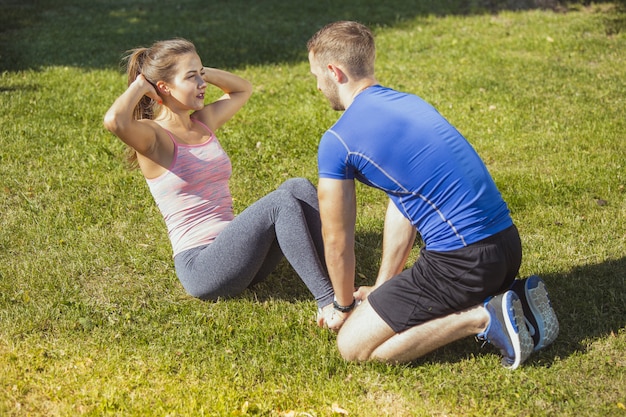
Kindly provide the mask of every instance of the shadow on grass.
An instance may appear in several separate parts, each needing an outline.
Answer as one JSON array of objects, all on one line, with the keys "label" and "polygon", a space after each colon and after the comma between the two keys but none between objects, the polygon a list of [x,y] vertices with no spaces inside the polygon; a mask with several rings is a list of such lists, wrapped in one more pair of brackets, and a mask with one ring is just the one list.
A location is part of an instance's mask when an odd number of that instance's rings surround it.
[{"label": "shadow on grass", "polygon": [[[280,299],[292,302],[301,302],[312,301],[313,297],[304,284],[293,269],[284,258],[274,272],[264,281],[247,290],[244,296],[261,302],[272,299]],[[358,274],[356,281],[356,286],[369,285],[373,285],[377,272],[380,258],[382,254],[381,249],[382,235],[378,233],[359,233],[356,238],[356,254],[358,262],[357,269]]]},{"label": "shadow on grass", "polygon": [[[542,276],[548,288],[552,302],[560,323],[560,333],[553,345],[531,356],[525,366],[537,366],[550,367],[556,358],[568,356],[576,352],[583,352],[587,350],[587,342],[617,333],[626,326],[626,258],[593,265],[578,266],[571,270]],[[288,264],[284,261],[273,275],[265,282],[256,287],[249,296],[262,301],[273,298],[297,302],[312,301],[311,295]],[[482,342],[477,342],[471,338],[465,338],[437,350],[415,362],[416,366],[426,363],[454,363],[469,357],[497,351],[488,344],[481,349]],[[356,285],[371,285],[374,279],[381,253],[379,244],[382,236],[374,234],[358,235],[357,262],[369,278]]]},{"label": "shadow on grass", "polygon": [[586,350],[585,341],[618,333],[626,324],[626,257],[594,265],[577,266],[570,271],[558,274],[548,275],[544,278],[549,288],[554,308],[560,320],[560,334],[554,346],[554,353],[563,355]]},{"label": "shadow on grass", "polygon": [[325,0],[311,2],[272,0],[239,0],[219,1],[181,0],[174,2],[115,0],[85,2],[81,0],[5,0],[0,3],[0,71],[14,71],[53,66],[71,66],[83,68],[116,68],[124,52],[135,47],[148,45],[157,40],[178,37],[188,38],[196,44],[205,65],[225,68],[242,67],[250,65],[292,62],[306,60],[305,43],[314,32],[328,22],[345,19],[357,20],[374,27],[397,26],[416,18],[425,18],[429,16],[462,15],[496,12],[505,9],[513,10],[535,8],[563,8],[558,0],[449,0],[437,2],[428,2],[417,0],[396,0],[388,3],[375,0],[348,0],[340,2]]},{"label": "shadow on grass", "polygon": [[[626,326],[626,265],[626,258],[593,265],[578,266],[569,271],[542,276],[548,288],[553,306],[559,319],[560,329],[559,336],[552,345],[530,357],[524,366],[537,366],[550,367],[556,358],[566,357],[577,352],[586,352],[587,342],[617,333]],[[417,361],[416,365],[424,363],[456,362],[472,355],[477,355],[487,352],[498,352],[488,345],[481,349],[481,343],[468,338],[451,344],[436,351]]]}]

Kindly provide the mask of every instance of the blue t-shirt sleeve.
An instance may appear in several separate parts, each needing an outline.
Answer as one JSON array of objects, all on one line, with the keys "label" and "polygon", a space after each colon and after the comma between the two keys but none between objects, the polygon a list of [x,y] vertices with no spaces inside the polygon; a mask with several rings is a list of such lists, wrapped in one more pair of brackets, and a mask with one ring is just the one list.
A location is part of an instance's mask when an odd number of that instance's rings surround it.
[{"label": "blue t-shirt sleeve", "polygon": [[348,164],[348,149],[341,139],[329,130],[323,135],[318,148],[318,170],[320,178],[339,179],[339,180],[350,179],[354,179],[354,170]]}]

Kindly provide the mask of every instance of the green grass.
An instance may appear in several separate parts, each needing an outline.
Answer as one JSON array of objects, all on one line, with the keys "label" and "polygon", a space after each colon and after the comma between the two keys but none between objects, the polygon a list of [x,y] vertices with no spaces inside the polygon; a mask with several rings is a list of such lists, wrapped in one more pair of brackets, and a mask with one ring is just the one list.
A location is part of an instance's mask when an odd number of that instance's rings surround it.
[{"label": "green grass", "polygon": [[[344,409],[352,416],[600,416],[626,416],[626,117],[626,16],[609,3],[557,12],[546,10],[481,10],[487,2],[347,1],[290,2],[241,0],[228,2],[95,0],[7,1],[0,3],[0,416],[201,416],[332,416]],[[124,169],[122,144],[102,128],[103,113],[125,87],[118,60],[125,50],[160,39],[183,35],[196,43],[205,63],[234,71],[253,81],[256,91],[247,106],[218,134],[234,163],[232,189],[238,211],[294,175],[316,180],[316,141],[338,116],[317,91],[306,61],[305,41],[325,22],[345,18],[361,20],[376,29],[378,48],[377,77],[385,85],[418,94],[432,103],[465,134],[486,162],[511,209],[522,236],[525,256],[520,275],[540,273],[548,284],[562,328],[555,345],[535,355],[515,373],[500,367],[497,352],[468,338],[445,347],[408,366],[345,363],[338,355],[332,334],[314,326],[314,302],[289,266],[283,263],[267,282],[235,299],[209,303],[189,298],[176,279],[164,225],[139,172]],[[381,194],[359,186],[358,269],[361,284],[371,283],[377,270],[385,200]]]}]

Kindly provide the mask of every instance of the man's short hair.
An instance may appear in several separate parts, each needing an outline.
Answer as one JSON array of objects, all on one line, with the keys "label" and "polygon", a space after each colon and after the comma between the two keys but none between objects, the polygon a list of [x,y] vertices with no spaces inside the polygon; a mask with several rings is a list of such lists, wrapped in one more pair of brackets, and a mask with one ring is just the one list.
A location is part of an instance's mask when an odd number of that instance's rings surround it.
[{"label": "man's short hair", "polygon": [[374,65],[376,53],[374,37],[370,29],[364,25],[353,21],[338,21],[326,25],[313,35],[307,44],[308,51],[313,53],[315,61],[322,66],[333,63],[345,66],[347,72],[358,79],[374,76]]}]

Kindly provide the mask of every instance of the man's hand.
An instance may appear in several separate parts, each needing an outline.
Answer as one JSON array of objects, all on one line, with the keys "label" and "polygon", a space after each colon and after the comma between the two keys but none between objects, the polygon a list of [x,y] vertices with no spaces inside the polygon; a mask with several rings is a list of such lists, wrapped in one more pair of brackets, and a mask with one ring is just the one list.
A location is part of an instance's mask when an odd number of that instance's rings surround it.
[{"label": "man's hand", "polygon": [[329,319],[326,324],[329,329],[335,332],[339,332],[340,329],[349,316],[350,316],[351,312],[345,313],[339,311],[333,308]]},{"label": "man's hand", "polygon": [[[327,306],[318,310],[317,321],[318,326],[323,328],[325,327],[335,332],[338,332],[353,310],[346,313],[339,311],[334,308],[333,304],[330,304]],[[357,299],[357,307],[359,303],[360,305],[360,300]]]},{"label": "man's hand", "polygon": [[332,312],[334,308],[332,303],[322,308],[319,308],[317,315],[317,319],[316,319],[318,327],[326,327],[326,323],[330,320]]},{"label": "man's hand", "polygon": [[376,287],[370,286],[361,286],[354,292],[354,296],[357,301],[361,302],[365,300],[366,300],[369,295],[375,288]]}]

